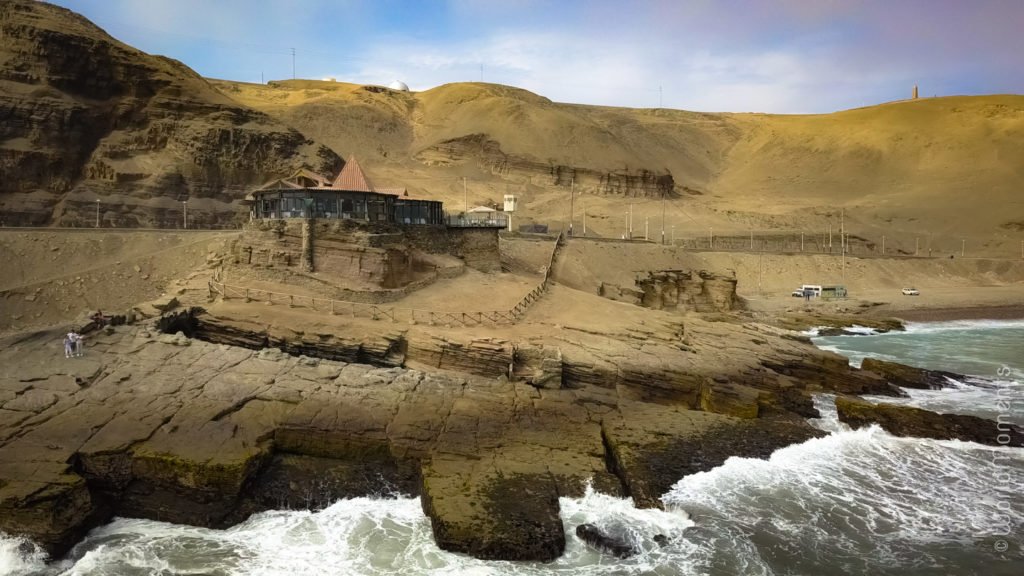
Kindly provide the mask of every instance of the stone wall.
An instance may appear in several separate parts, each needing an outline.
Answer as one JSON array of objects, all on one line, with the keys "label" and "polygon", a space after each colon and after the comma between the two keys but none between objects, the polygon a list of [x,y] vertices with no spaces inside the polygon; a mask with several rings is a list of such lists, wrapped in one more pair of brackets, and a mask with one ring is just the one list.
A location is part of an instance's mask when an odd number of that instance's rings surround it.
[{"label": "stone wall", "polygon": [[[466,266],[485,272],[498,272],[501,268],[498,245],[498,231],[493,229],[449,228],[438,226],[397,226],[348,220],[317,220],[312,223],[312,258],[314,271],[331,275],[343,287],[355,290],[398,289],[431,281],[438,276],[451,276],[450,270],[429,255],[460,257]],[[255,220],[244,226],[242,235],[232,248],[235,262],[240,265],[274,267],[300,267],[303,261],[303,220]]]},{"label": "stone wall", "polygon": [[412,244],[423,251],[434,254],[449,254],[460,258],[471,268],[484,272],[498,272],[501,268],[498,240],[498,228],[452,228],[419,226],[405,228],[405,234]]}]

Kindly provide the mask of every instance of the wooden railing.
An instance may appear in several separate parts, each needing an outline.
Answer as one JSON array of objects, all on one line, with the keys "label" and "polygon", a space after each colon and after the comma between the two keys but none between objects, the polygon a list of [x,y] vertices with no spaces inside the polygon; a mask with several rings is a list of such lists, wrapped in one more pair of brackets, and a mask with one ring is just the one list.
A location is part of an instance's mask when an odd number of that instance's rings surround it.
[{"label": "wooden railing", "polygon": [[222,282],[210,281],[208,285],[211,298],[217,295],[226,300],[235,298],[247,301],[263,301],[272,304],[286,304],[291,307],[303,307],[334,315],[345,315],[354,318],[369,318],[375,320],[389,319],[393,321],[425,322],[431,324],[459,324],[465,326],[475,326],[485,324],[513,324],[523,316],[530,305],[539,299],[547,289],[558,249],[563,239],[560,233],[555,242],[543,280],[510,310],[461,312],[452,312],[393,307],[292,294],[226,284]]},{"label": "wooden railing", "polygon": [[514,306],[510,312],[517,320],[523,316],[530,305],[541,297],[548,287],[558,250],[563,240],[563,236],[560,232],[555,241],[544,275],[542,282],[530,292]]},{"label": "wooden railing", "polygon": [[208,286],[211,297],[218,295],[224,299],[243,299],[247,301],[261,301],[273,304],[283,304],[293,307],[302,307],[334,315],[343,315],[355,318],[367,318],[375,320],[422,322],[433,324],[459,324],[465,326],[474,326],[484,324],[510,324],[515,322],[516,316],[509,311],[446,312],[408,308],[391,307],[382,305],[344,301],[312,296],[291,294],[233,285],[210,281]]}]

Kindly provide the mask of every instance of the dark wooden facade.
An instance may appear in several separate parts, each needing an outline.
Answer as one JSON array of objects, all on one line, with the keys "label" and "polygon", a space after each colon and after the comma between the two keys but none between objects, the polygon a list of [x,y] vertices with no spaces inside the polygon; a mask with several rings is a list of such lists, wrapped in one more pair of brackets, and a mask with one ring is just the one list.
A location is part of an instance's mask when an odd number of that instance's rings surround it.
[{"label": "dark wooden facade", "polygon": [[252,193],[250,219],[303,218],[350,219],[374,222],[389,222],[397,224],[426,224],[439,225],[445,222],[442,201],[416,200],[388,194],[320,188],[277,188],[259,190]]}]

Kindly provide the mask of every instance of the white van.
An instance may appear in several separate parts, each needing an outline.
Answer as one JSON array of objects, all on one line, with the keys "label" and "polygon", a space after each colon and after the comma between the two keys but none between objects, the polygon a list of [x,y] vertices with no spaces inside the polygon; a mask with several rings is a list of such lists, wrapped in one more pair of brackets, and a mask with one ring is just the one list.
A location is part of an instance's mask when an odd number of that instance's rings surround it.
[{"label": "white van", "polygon": [[810,291],[812,297],[821,297],[822,291],[822,285],[802,285],[801,290],[806,292]]}]

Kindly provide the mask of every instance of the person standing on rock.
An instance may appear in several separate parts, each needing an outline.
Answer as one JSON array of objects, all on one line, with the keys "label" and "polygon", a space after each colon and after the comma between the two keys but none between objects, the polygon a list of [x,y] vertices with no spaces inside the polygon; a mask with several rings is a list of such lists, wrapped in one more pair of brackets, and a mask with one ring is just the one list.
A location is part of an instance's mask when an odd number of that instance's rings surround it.
[{"label": "person standing on rock", "polygon": [[74,346],[73,332],[68,332],[63,340],[65,355],[66,358],[70,358],[73,354]]},{"label": "person standing on rock", "polygon": [[74,347],[75,356],[80,358],[83,354],[84,342],[83,336],[75,332],[72,332]]}]

